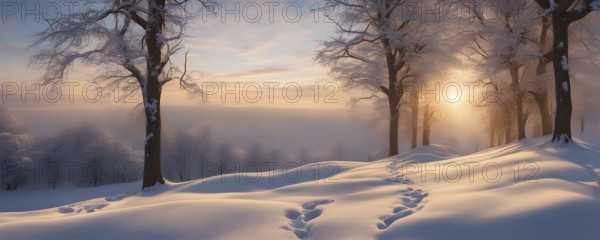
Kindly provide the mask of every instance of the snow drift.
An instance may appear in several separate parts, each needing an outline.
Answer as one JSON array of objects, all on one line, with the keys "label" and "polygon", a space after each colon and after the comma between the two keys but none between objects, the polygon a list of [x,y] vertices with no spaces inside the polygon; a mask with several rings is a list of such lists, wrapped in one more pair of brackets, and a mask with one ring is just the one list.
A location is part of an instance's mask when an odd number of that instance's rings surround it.
[{"label": "snow drift", "polygon": [[394,157],[368,163],[358,162],[324,162],[281,171],[218,176],[192,182],[171,183],[140,192],[140,183],[119,184],[86,189],[68,188],[49,190],[6,192],[0,192],[0,239],[71,239],[75,238],[96,239],[600,239],[600,192],[598,188],[600,153],[582,141],[572,145],[550,144],[547,137],[498,147],[466,156],[455,156],[442,146],[423,147]]}]

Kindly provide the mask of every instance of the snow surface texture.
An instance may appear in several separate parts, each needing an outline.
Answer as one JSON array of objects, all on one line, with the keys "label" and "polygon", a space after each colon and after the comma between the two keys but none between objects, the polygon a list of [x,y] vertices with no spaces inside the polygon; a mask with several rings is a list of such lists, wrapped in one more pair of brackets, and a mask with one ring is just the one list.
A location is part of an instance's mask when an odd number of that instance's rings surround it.
[{"label": "snow surface texture", "polygon": [[[354,162],[331,162],[302,166],[302,175],[293,180],[295,172],[254,175],[254,181],[238,181],[231,175],[184,183],[171,183],[140,192],[140,183],[122,184],[83,189],[65,188],[54,190],[27,190],[12,192],[0,192],[0,239],[478,239],[600,239],[600,229],[599,152],[582,142],[570,145],[552,144],[548,137],[503,146],[460,157],[448,153],[449,149],[439,146],[423,147],[397,156],[370,163]],[[314,174],[316,169],[324,169],[333,165],[338,166],[334,174]]]}]

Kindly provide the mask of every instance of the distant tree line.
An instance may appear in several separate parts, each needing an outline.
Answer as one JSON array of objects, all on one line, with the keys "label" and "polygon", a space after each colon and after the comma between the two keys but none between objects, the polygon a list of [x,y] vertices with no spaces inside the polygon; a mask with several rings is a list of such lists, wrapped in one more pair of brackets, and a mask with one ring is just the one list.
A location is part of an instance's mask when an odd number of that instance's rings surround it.
[{"label": "distant tree line", "polygon": [[[93,187],[102,185],[137,181],[142,179],[143,160],[142,151],[134,151],[127,141],[117,138],[96,124],[85,122],[77,126],[64,129],[54,136],[46,137],[32,136],[4,108],[0,107],[0,182],[3,190],[12,191],[22,187],[43,187],[56,188],[65,184],[81,187]],[[345,148],[343,143],[334,144],[330,151],[310,152],[303,148],[295,155],[285,154],[280,149],[268,148],[264,143],[256,142],[245,148],[237,146],[226,140],[221,141],[214,138],[210,127],[189,130],[177,130],[163,135],[162,165],[165,178],[174,182],[188,181],[223,174],[246,172],[267,171],[280,168],[286,164],[296,166],[328,160],[342,160],[345,156]]]}]

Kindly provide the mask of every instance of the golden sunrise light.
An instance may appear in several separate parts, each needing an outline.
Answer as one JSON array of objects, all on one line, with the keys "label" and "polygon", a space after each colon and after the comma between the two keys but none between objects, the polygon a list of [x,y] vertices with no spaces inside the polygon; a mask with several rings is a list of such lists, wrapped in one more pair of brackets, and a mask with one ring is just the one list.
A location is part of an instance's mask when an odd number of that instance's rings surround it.
[{"label": "golden sunrise light", "polygon": [[600,0],[226,0],[0,0],[0,239],[291,239],[466,240],[497,239],[559,240],[568,239],[600,240],[597,224],[600,220],[600,111],[596,92],[600,87]]}]

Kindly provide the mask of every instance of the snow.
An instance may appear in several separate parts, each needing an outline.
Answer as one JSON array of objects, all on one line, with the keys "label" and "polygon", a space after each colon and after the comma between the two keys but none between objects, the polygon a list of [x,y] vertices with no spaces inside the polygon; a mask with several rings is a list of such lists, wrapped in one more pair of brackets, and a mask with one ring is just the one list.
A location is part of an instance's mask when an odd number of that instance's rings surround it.
[{"label": "snow", "polygon": [[146,138],[145,143],[146,146],[150,140],[154,137],[153,133],[149,133]]},{"label": "snow", "polygon": [[540,16],[544,16],[547,15],[551,13],[555,10],[557,9],[558,5],[559,4],[556,4],[555,0],[548,0],[549,2],[549,8],[545,10],[543,14]]},{"label": "snow", "polygon": [[154,121],[153,122],[157,120],[156,114],[158,113],[158,101],[155,99],[150,99],[146,104],[146,108],[149,110],[150,114],[150,121]]},{"label": "snow", "polygon": [[562,69],[566,71],[569,70],[568,60],[566,56],[563,55],[562,58],[561,62],[562,66]]},{"label": "snow", "polygon": [[[456,156],[443,146],[422,147],[396,156],[373,162],[326,162],[306,165],[286,174],[280,171],[236,177],[232,175],[218,176],[192,182],[174,183],[153,187],[140,193],[140,182],[89,188],[61,188],[54,190],[21,190],[13,192],[0,192],[0,229],[1,239],[291,239],[600,239],[600,192],[598,188],[600,155],[596,148],[577,140],[575,144],[550,144],[550,138],[544,137],[507,145],[464,156]],[[334,174],[329,174],[328,167],[336,166]]]},{"label": "snow", "polygon": [[160,45],[162,45],[166,43],[166,39],[162,33],[156,33],[156,36],[155,36],[157,40],[157,43]]}]

